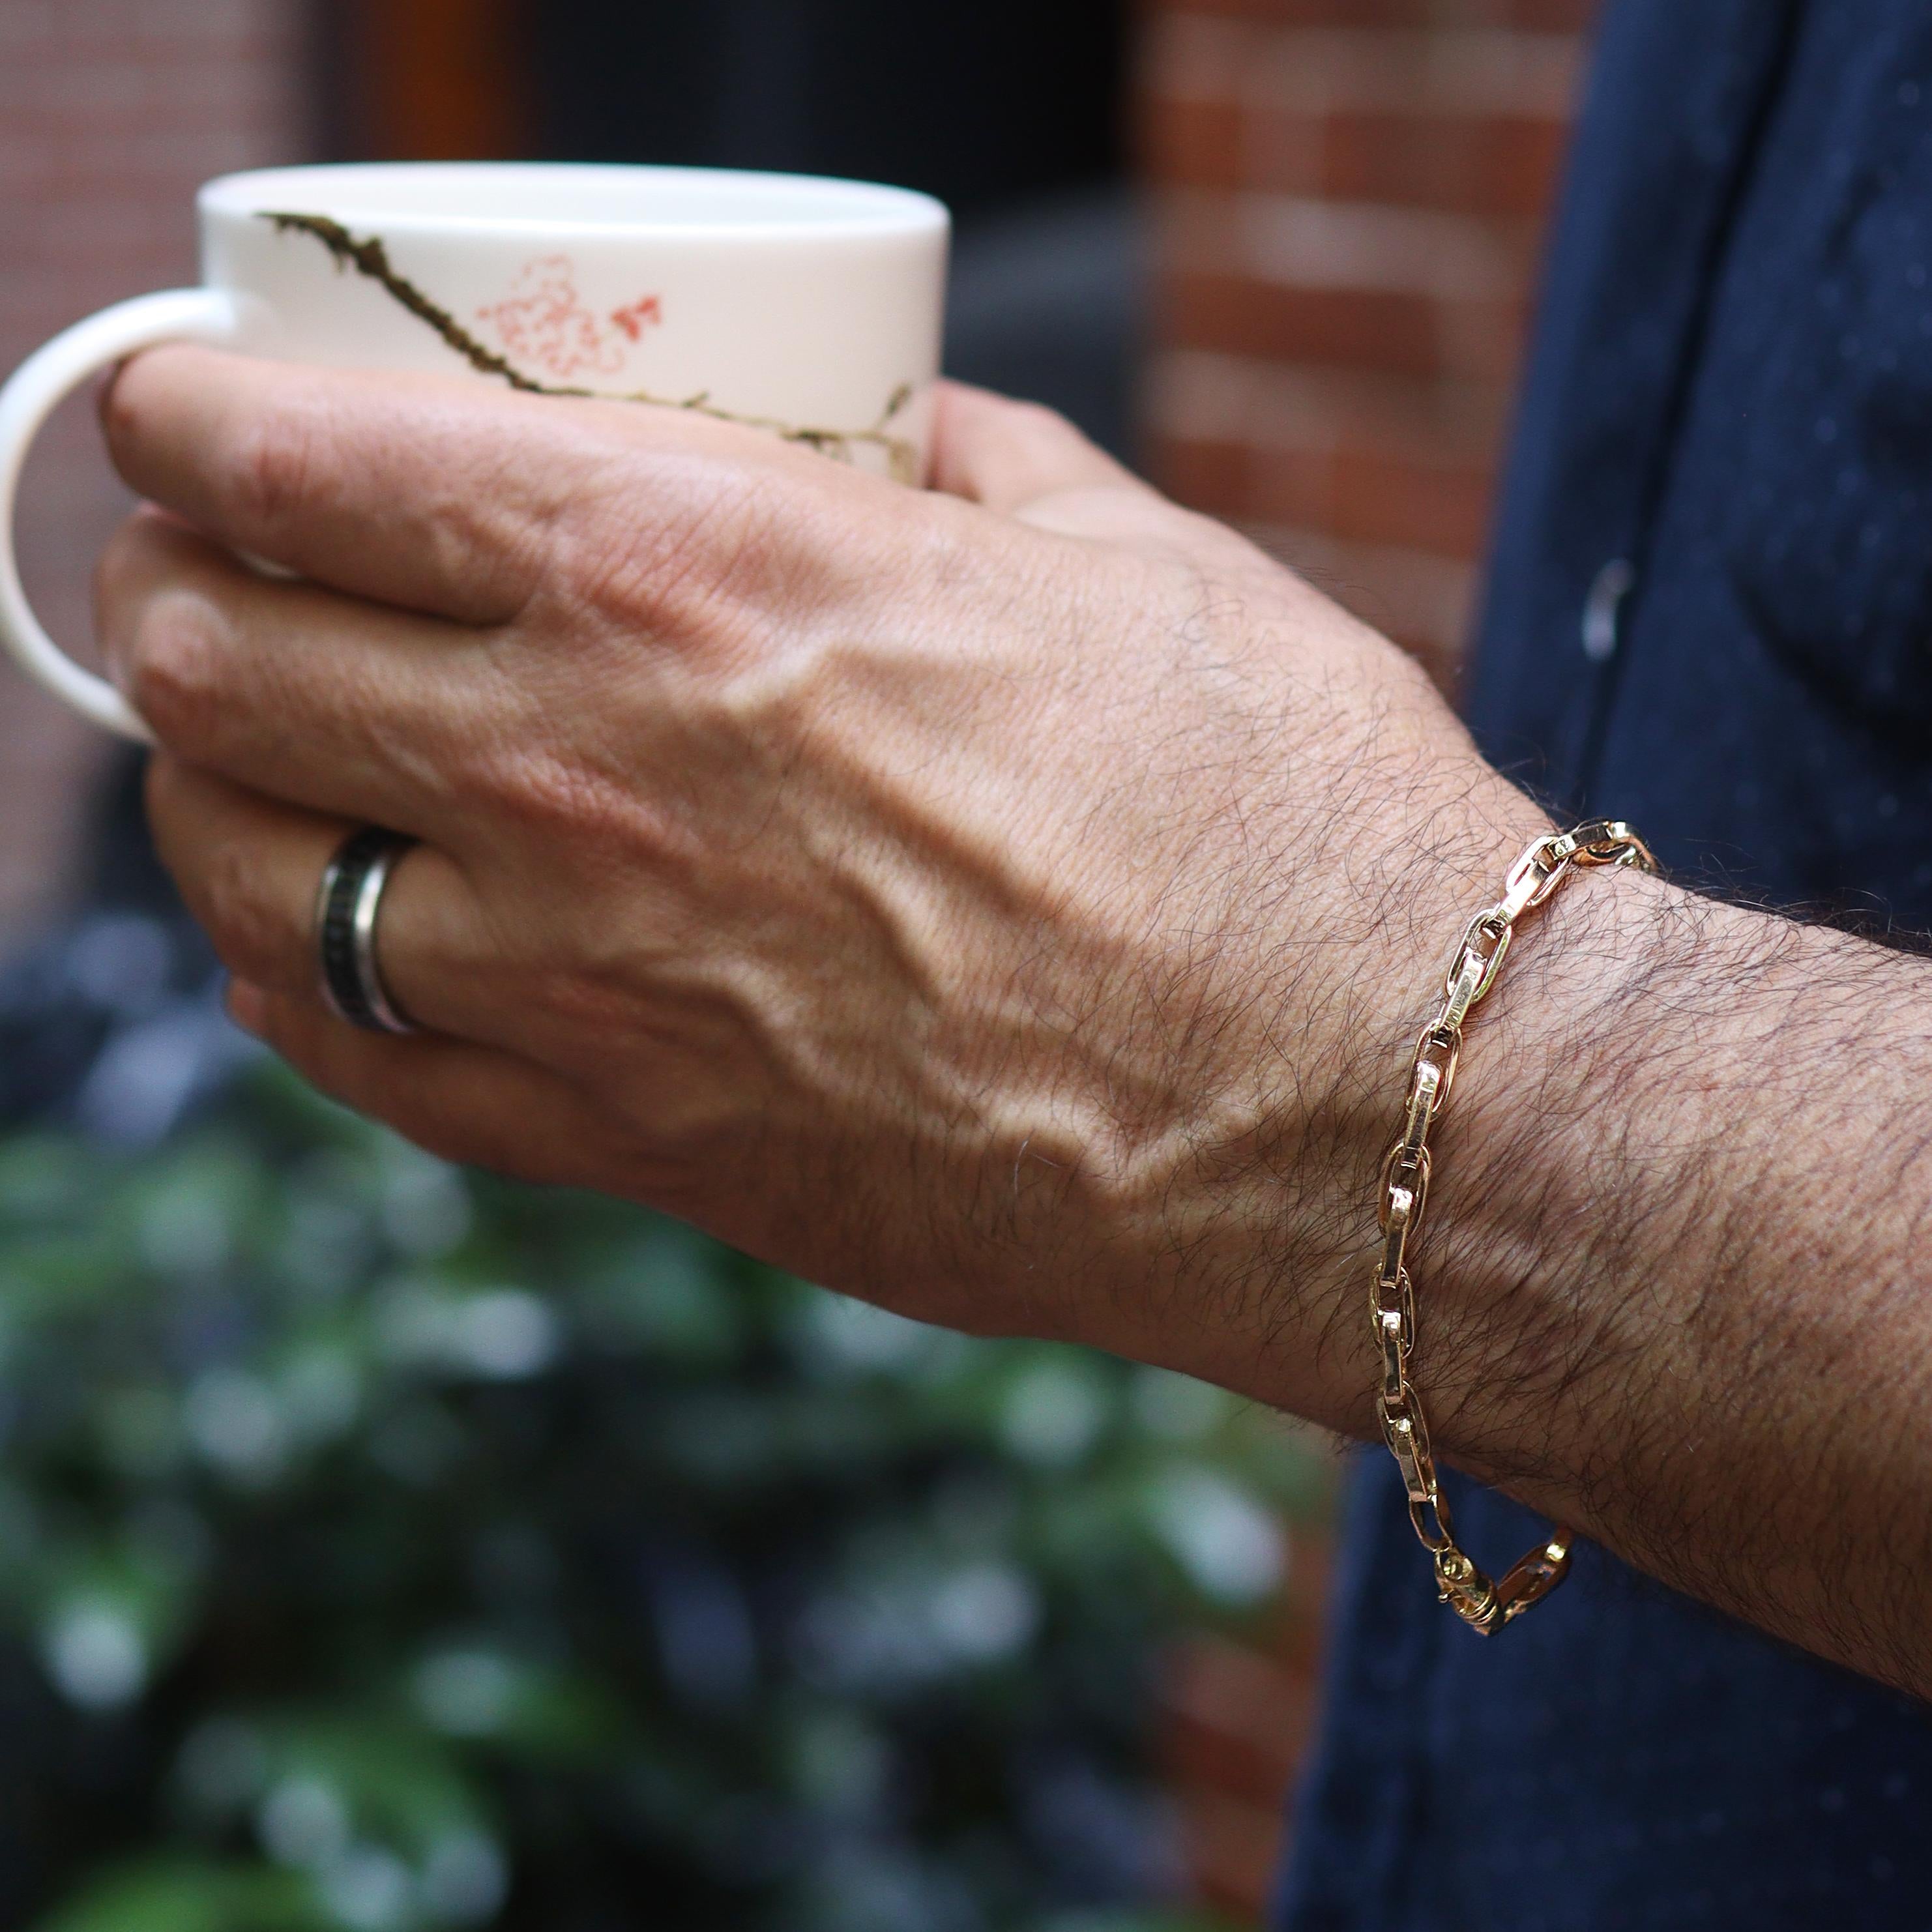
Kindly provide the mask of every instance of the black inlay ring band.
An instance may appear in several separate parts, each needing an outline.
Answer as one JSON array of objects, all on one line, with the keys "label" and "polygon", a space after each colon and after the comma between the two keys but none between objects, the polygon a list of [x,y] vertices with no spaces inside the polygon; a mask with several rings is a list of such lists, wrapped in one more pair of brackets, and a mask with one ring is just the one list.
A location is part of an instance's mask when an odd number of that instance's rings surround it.
[{"label": "black inlay ring band", "polygon": [[315,930],[323,998],[338,1016],[367,1030],[400,1035],[418,1030],[389,998],[378,968],[376,928],[382,897],[398,861],[416,841],[373,825],[356,832],[339,847],[322,874],[316,901]]}]

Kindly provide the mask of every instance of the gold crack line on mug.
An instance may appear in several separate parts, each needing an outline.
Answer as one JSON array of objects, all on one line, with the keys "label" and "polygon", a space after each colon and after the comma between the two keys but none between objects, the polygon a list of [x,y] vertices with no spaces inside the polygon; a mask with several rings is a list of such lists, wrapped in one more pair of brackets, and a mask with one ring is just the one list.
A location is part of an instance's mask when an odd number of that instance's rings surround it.
[{"label": "gold crack line on mug", "polygon": [[916,451],[907,439],[888,434],[888,427],[911,401],[914,386],[903,382],[893,391],[876,423],[861,431],[796,426],[779,419],[734,412],[710,403],[708,391],[682,400],[641,391],[619,393],[544,383],[529,376],[470,333],[452,315],[394,270],[380,238],[358,238],[341,224],[326,216],[286,211],[262,211],[260,216],[282,232],[302,232],[321,242],[340,268],[350,268],[376,284],[482,374],[497,377],[521,392],[554,397],[624,401],[681,410],[769,432],[848,463],[856,446],[872,446],[884,450],[893,479],[909,484],[917,481]]}]

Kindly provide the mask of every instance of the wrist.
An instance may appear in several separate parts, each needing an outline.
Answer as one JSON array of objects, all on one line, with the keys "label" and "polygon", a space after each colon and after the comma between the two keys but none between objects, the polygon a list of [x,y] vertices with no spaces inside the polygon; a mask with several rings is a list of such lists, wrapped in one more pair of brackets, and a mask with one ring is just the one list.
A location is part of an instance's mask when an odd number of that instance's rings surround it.
[{"label": "wrist", "polygon": [[1430,1216],[1416,1253],[1420,1383],[1442,1459],[1552,1508],[1569,1499],[1562,1472],[1604,1450],[1603,1420],[1636,1354],[1652,1359],[1659,1305],[1605,1304],[1608,1286],[1622,1278],[1603,1252],[1629,1232],[1611,1174],[1623,1168],[1638,1124],[1658,1124],[1683,1069],[1657,1055],[1658,1036],[1638,1022],[1660,988],[1682,971],[1708,906],[1654,878],[1618,868],[1581,877],[1525,922],[1492,994],[1468,1028],[1454,1097],[1437,1132]]},{"label": "wrist", "polygon": [[[1370,1277],[1378,1249],[1378,1184],[1401,1116],[1418,1039],[1441,1000],[1444,968],[1472,914],[1495,901],[1510,863],[1551,822],[1528,800],[1470,755],[1466,770],[1438,758],[1409,784],[1394,776],[1382,794],[1410,807],[1400,843],[1390,843],[1388,814],[1327,829],[1324,853],[1307,868],[1328,887],[1324,900],[1289,888],[1278,896],[1296,910],[1296,930],[1270,934],[1268,957],[1251,968],[1261,1029],[1241,1028],[1216,1082],[1204,1087],[1181,1139],[1190,1147],[1230,1149],[1206,1174],[1206,1160],[1164,1190],[1158,1244],[1166,1250],[1175,1226],[1188,1229],[1184,1252],[1174,1248],[1147,1304],[1154,1332],[1103,1343],[1188,1370],[1343,1432],[1373,1438],[1378,1358],[1366,1316]],[[1533,956],[1544,942],[1542,910],[1525,922],[1522,946]],[[1245,1138],[1227,1132],[1228,1119],[1253,1122]],[[1174,1293],[1172,1262],[1192,1276]],[[1184,1310],[1207,1312],[1190,1324],[1174,1318]],[[1344,842],[1350,856],[1337,866],[1332,854]]]},{"label": "wrist", "polygon": [[[1457,1542],[1449,1498],[1442,1488],[1426,1410],[1446,1405],[1425,1403],[1415,1370],[1420,1335],[1414,1274],[1438,1142],[1432,1138],[1451,1102],[1468,1023],[1492,991],[1508,954],[1530,916],[1553,901],[1580,873],[1607,868],[1654,872],[1654,861],[1640,836],[1623,824],[1599,819],[1567,832],[1542,832],[1508,866],[1502,891],[1466,922],[1411,1060],[1400,1130],[1383,1165],[1376,1196],[1382,1240],[1368,1310],[1378,1369],[1374,1402],[1378,1426],[1400,1471],[1417,1538],[1430,1554],[1442,1599],[1479,1631],[1490,1634],[1522,1613],[1562,1581],[1574,1532],[1558,1526],[1505,1570],[1492,1571]],[[1552,1382],[1552,1394],[1572,1391],[1575,1342],[1588,1334],[1572,1298],[1564,1320],[1507,1325],[1509,1364],[1530,1379]],[[1468,1400],[1447,1405],[1450,1417],[1496,1413],[1492,1403]],[[1480,1364],[1480,1325],[1462,1330],[1463,1347]]]},{"label": "wrist", "polygon": [[[1614,1208],[1598,1199],[1606,1136],[1616,1134],[1637,1074],[1624,1060],[1640,986],[1671,970],[1704,904],[1632,870],[1592,868],[1520,920],[1491,992],[1468,1019],[1452,1096],[1433,1127],[1427,1215],[1406,1258],[1415,1286],[1418,1334],[1415,1372],[1440,1456],[1494,1480],[1519,1480],[1547,1461],[1552,1406],[1613,1365],[1614,1347],[1595,1359],[1586,1342],[1604,1318],[1588,1299],[1580,1250],[1615,1234]],[[1384,1239],[1376,1220],[1385,1162],[1402,1124],[1418,1041],[1442,1002],[1444,968],[1473,914],[1496,900],[1511,862],[1550,823],[1512,790],[1483,814],[1460,818],[1456,834],[1395,868],[1379,916],[1363,920],[1348,1013],[1319,1081],[1301,1068],[1295,1090],[1305,1106],[1288,1159],[1272,1172],[1282,1220],[1271,1346],[1245,1384],[1268,1400],[1365,1441],[1379,1438],[1375,1400],[1382,1370],[1370,1318],[1370,1284]]]}]

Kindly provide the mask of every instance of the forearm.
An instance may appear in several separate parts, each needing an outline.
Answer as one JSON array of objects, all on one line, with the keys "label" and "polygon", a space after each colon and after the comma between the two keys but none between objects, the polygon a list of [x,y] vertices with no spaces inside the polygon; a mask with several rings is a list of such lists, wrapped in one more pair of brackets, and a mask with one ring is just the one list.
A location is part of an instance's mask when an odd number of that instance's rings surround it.
[{"label": "forearm", "polygon": [[[106,419],[122,473],[174,514],[130,524],[100,578],[107,655],[164,748],[149,788],[160,846],[238,981],[235,1011],[328,1090],[447,1156],[649,1201],[787,1267],[924,1318],[982,1330],[1068,1336],[1193,1372],[1366,1435],[1378,1366],[1366,1317],[1377,1175],[1442,954],[1541,820],[1480,758],[1412,663],[1230,532],[1168,506],[1042,413],[956,392],[943,399],[939,494],[908,492],[689,412],[626,412],[169,349],[135,359],[112,386]],[[1932,1484],[1932,1310],[1914,1289],[1932,968],[1620,875],[1579,880],[1536,917],[1471,1028],[1417,1253],[1419,1383],[1440,1450],[1711,1600],[1882,1677],[1932,1690],[1915,1645],[1932,1595],[1918,1551]],[[420,1036],[371,1036],[315,1001],[314,884],[350,828],[374,821],[418,839],[382,902],[382,980]],[[259,453],[292,448],[304,461],[265,492]]]},{"label": "forearm", "polygon": [[[1666,1581],[1807,1648],[1923,1695],[1932,1691],[1932,1305],[1918,1234],[1932,1187],[1932,968],[1874,945],[1617,873],[1575,883],[1528,932],[1470,1030],[1453,1105],[1442,1117],[1429,1222],[1417,1258],[1420,1337],[1416,1366],[1441,1456],[1501,1485]],[[1372,1432],[1374,1370],[1360,1305],[1344,1298],[1336,1355],[1354,1358],[1360,1391],[1344,1425]],[[1390,1120],[1402,1088],[1399,1066],[1388,1076]]]}]

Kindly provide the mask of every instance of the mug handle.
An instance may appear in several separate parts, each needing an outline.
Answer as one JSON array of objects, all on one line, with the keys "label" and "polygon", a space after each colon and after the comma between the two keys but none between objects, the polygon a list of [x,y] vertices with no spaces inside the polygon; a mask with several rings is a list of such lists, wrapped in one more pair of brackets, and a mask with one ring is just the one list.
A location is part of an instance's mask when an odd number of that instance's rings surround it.
[{"label": "mug handle", "polygon": [[152,734],[112,684],[76,664],[58,647],[39,622],[26,600],[16,556],[14,525],[20,477],[34,439],[53,409],[82,381],[140,350],[174,339],[225,344],[238,334],[242,315],[236,297],[220,290],[195,289],[149,294],[110,307],[58,335],[22,363],[0,391],[0,640],[32,677],[93,722],[141,742],[152,742]]}]

